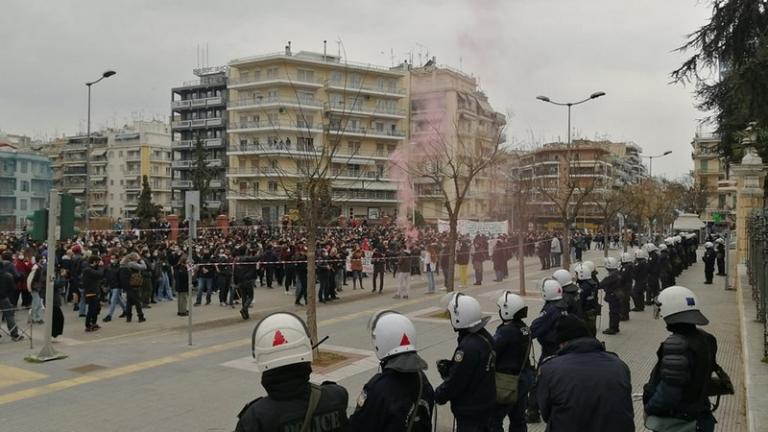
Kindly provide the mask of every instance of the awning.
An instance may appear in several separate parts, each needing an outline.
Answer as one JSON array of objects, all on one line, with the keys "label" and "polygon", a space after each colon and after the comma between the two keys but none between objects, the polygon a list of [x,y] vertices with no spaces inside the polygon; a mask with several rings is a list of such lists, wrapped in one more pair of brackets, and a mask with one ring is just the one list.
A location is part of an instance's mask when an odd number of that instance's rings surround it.
[{"label": "awning", "polygon": [[705,224],[701,220],[698,215],[694,214],[680,214],[673,224],[673,229],[683,231],[697,231],[705,227]]},{"label": "awning", "polygon": [[104,176],[91,176],[90,179],[90,181],[95,182],[97,182],[105,180],[107,178]]},{"label": "awning", "polygon": [[68,192],[68,193],[73,194],[81,194],[85,192],[85,189],[70,189]]},{"label": "awning", "polygon": [[107,150],[105,149],[96,149],[91,152],[91,156],[94,156],[98,157],[103,156],[106,154]]}]

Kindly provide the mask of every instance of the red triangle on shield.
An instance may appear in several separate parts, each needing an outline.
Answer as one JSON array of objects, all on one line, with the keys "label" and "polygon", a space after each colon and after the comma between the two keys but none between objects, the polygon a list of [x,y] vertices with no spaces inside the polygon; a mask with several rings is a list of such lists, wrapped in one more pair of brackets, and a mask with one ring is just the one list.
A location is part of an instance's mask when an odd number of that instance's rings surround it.
[{"label": "red triangle on shield", "polygon": [[277,330],[275,333],[272,346],[274,346],[273,347],[282,345],[287,343],[288,342],[284,337],[280,330]]},{"label": "red triangle on shield", "polygon": [[400,343],[400,346],[406,346],[411,345],[411,343],[407,335],[404,333]]}]

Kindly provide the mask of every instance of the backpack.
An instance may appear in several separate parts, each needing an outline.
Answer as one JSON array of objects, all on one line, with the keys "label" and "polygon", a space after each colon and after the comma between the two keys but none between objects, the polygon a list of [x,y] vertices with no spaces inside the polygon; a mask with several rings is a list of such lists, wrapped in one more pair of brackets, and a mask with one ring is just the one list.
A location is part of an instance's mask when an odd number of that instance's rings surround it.
[{"label": "backpack", "polygon": [[128,283],[129,287],[133,288],[140,289],[143,287],[143,277],[140,271],[132,271],[129,277]]}]

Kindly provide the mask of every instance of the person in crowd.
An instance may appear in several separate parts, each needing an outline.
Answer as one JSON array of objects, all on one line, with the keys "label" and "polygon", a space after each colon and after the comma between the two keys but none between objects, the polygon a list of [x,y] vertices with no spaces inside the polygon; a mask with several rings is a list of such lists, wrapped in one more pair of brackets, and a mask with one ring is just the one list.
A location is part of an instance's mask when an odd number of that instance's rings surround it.
[{"label": "person in crowd", "polygon": [[188,299],[190,284],[190,275],[188,267],[188,260],[186,256],[182,254],[175,267],[174,271],[176,292],[177,292],[177,316],[189,316],[188,303]]},{"label": "person in crowd", "polygon": [[101,307],[99,298],[102,284],[104,279],[104,271],[103,262],[99,256],[91,255],[84,264],[82,270],[82,281],[83,293],[87,306],[87,313],[85,323],[85,332],[99,331],[100,327],[97,322]]}]

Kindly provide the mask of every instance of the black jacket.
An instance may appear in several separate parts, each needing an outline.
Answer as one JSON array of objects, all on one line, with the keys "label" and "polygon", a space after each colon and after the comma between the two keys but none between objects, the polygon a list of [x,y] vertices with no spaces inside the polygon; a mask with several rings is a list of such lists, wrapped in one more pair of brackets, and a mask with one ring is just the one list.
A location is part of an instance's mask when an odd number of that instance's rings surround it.
[{"label": "black jacket", "polygon": [[104,278],[104,268],[95,268],[89,264],[84,262],[82,272],[82,286],[85,297],[98,296],[101,285]]},{"label": "black jacket", "polygon": [[601,342],[590,337],[571,340],[553,357],[543,362],[540,366],[537,397],[542,416],[548,425],[547,431],[612,432],[634,432],[635,428],[630,371],[626,364],[613,353],[606,352]]},{"label": "black jacket", "polygon": [[426,376],[422,371],[427,368],[426,363],[415,353],[405,353],[383,360],[382,365],[382,372],[376,375],[368,381],[357,401],[357,407],[354,413],[350,418],[350,431],[381,432],[406,432],[410,414],[417,401],[417,396],[419,392],[419,376],[421,380],[421,395],[418,399],[418,408],[411,432],[430,432],[432,412],[434,405],[434,391]]},{"label": "black jacket", "polygon": [[494,335],[494,347],[496,354],[496,371],[518,375],[523,367],[530,368],[529,354],[529,347],[531,340],[530,331],[527,325],[521,320],[515,320],[502,323],[498,326]]},{"label": "black jacket", "polygon": [[15,282],[12,274],[6,271],[0,270],[0,299],[11,298],[14,294],[16,290]]},{"label": "black jacket", "polygon": [[458,417],[476,417],[489,418],[494,411],[496,398],[494,357],[492,336],[484,328],[474,333],[464,330],[459,331],[458,345],[454,353],[448,376],[444,381],[435,391],[435,401],[439,404],[444,404],[450,401],[453,414]]}]

